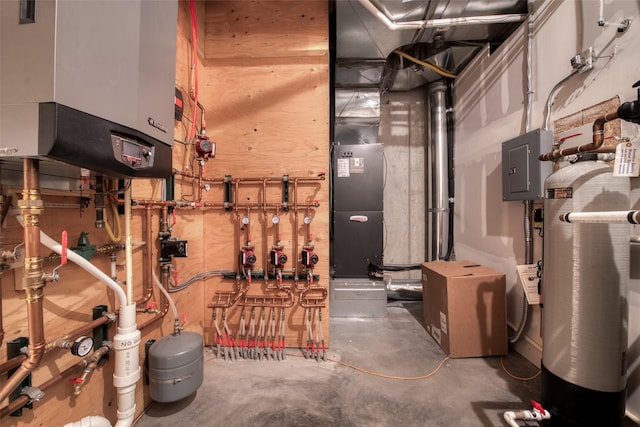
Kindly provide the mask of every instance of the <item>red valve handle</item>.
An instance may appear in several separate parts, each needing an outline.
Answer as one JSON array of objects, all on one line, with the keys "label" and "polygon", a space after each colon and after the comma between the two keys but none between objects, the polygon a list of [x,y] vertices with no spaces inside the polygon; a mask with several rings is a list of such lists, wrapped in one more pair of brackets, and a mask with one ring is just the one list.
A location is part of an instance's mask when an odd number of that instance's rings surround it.
[{"label": "red valve handle", "polygon": [[69,378],[69,382],[73,384],[80,384],[84,382],[85,381],[81,378],[75,377],[77,378]]},{"label": "red valve handle", "polygon": [[61,255],[61,264],[64,265],[67,263],[67,258],[68,238],[68,234],[66,230],[62,230],[61,241],[62,248]]},{"label": "red valve handle", "polygon": [[534,400],[532,400],[530,401],[534,409],[535,409],[541,412],[541,414],[545,415],[546,413],[545,409],[543,408],[541,404]]},{"label": "red valve handle", "polygon": [[157,307],[157,302],[153,301],[155,302],[151,302],[147,304],[146,308],[149,309],[153,309]]}]

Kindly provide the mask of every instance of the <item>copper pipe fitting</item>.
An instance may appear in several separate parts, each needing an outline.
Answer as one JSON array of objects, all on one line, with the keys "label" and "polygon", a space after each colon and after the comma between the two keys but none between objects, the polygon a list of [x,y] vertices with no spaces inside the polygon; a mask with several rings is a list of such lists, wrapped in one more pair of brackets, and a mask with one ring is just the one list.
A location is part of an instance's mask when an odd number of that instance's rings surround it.
[{"label": "copper pipe fitting", "polygon": [[560,145],[556,146],[550,151],[539,156],[539,160],[544,161],[556,161],[562,157],[577,154],[591,152],[600,148],[604,143],[604,124],[619,118],[617,110],[613,112],[605,113],[604,115],[597,118],[593,124],[593,134],[591,143],[565,149],[560,149]]},{"label": "copper pipe fitting", "polygon": [[3,385],[0,391],[0,401],[4,400],[31,372],[39,366],[45,352],[44,320],[43,315],[43,289],[45,285],[42,266],[43,262],[40,253],[40,216],[43,210],[43,202],[40,195],[39,168],[39,159],[23,159],[23,173],[24,183],[23,198],[18,202],[24,221],[25,263],[25,272],[23,280],[23,284],[26,295],[29,339],[29,356],[7,381]]}]

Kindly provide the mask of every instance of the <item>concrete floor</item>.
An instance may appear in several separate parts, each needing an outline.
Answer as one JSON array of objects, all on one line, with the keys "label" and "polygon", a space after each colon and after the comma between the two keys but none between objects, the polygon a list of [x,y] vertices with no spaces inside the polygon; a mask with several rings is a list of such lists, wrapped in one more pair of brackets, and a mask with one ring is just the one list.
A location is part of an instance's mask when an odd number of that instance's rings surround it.
[{"label": "concrete floor", "polygon": [[[216,359],[212,351],[205,348],[204,383],[195,394],[181,401],[168,404],[155,403],[137,423],[136,427],[179,426],[315,426],[368,426],[506,426],[501,415],[507,409],[530,409],[529,399],[540,400],[540,378],[525,382],[512,379],[501,369],[499,357],[447,360],[438,373],[424,380],[406,381],[376,377],[332,362],[318,362],[291,356],[284,361],[226,361]],[[430,373],[446,356],[422,327],[422,302],[397,301],[388,303],[387,318],[365,319],[332,318],[330,359],[340,360],[364,369],[389,375],[414,377]],[[537,368],[515,353],[511,353],[502,360],[514,375],[527,377],[537,373]],[[298,350],[289,349],[288,354],[300,354]]]}]

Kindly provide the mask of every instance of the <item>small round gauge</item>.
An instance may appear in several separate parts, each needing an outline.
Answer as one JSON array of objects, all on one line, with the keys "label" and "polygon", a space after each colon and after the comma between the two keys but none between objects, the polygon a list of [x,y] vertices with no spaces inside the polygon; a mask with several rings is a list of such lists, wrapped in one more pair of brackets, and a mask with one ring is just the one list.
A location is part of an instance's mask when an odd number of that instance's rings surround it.
[{"label": "small round gauge", "polygon": [[242,222],[244,225],[249,224],[250,220],[248,216],[244,216],[242,219]]},{"label": "small round gauge", "polygon": [[310,224],[312,220],[313,219],[309,216],[305,216],[303,220],[305,224]]},{"label": "small round gauge", "polygon": [[82,337],[77,338],[72,345],[71,350],[72,354],[80,357],[84,357],[90,352],[93,347],[93,338],[85,336],[80,336]]},{"label": "small round gauge", "polygon": [[274,224],[278,224],[280,222],[280,218],[276,215],[275,214],[272,218],[272,223]]}]

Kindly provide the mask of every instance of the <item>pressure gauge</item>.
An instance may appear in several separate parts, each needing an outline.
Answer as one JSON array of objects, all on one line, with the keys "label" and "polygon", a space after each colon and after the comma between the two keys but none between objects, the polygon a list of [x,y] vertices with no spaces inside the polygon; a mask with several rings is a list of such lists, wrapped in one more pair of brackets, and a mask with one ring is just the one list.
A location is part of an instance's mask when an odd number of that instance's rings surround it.
[{"label": "pressure gauge", "polygon": [[310,224],[312,220],[313,219],[309,216],[305,216],[303,219],[303,222],[306,224]]},{"label": "pressure gauge", "polygon": [[81,336],[74,341],[71,347],[71,353],[76,356],[83,357],[89,353],[93,347],[93,338],[85,336]]},{"label": "pressure gauge", "polygon": [[276,215],[275,214],[272,218],[272,223],[274,224],[278,224],[280,222],[280,218]]},{"label": "pressure gauge", "polygon": [[245,225],[249,224],[250,220],[248,216],[244,216],[242,219],[242,223]]}]

